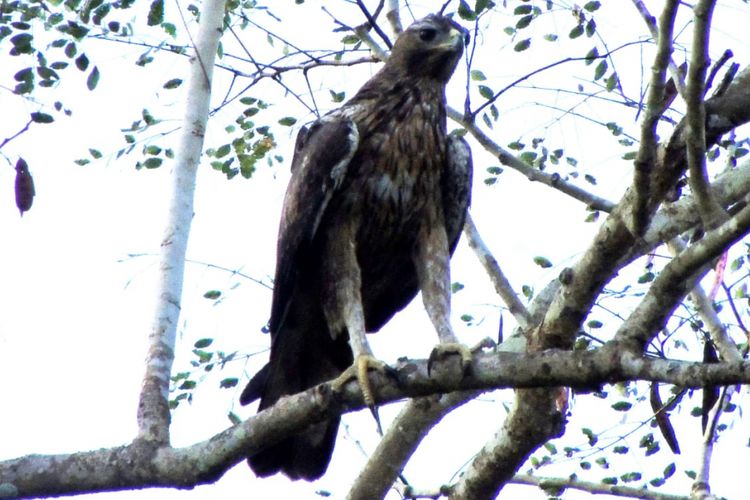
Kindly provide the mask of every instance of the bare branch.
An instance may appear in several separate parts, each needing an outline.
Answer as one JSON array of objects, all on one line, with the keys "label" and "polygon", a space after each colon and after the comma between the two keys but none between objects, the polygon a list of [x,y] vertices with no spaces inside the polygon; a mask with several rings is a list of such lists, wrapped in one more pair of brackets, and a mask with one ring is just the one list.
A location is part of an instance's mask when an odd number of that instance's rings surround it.
[{"label": "bare branch", "polygon": [[391,49],[393,45],[391,41],[388,37],[383,31],[380,27],[377,22],[377,17],[381,10],[382,9],[384,0],[381,0],[378,6],[374,15],[372,15],[362,1],[363,0],[356,0],[356,2],[362,12],[365,16],[370,27],[378,34],[385,44],[388,49]]},{"label": "bare branch", "polygon": [[646,112],[642,127],[640,146],[634,164],[634,176],[633,185],[634,201],[632,215],[632,229],[635,235],[641,235],[647,227],[649,216],[648,208],[650,196],[651,174],[653,167],[657,161],[657,142],[656,129],[659,119],[665,108],[662,103],[664,96],[666,69],[670,60],[672,49],[673,28],[676,14],[679,4],[679,0],[669,0],[666,4],[659,23],[657,52],[652,68],[652,74],[646,106]]},{"label": "bare branch", "polygon": [[696,478],[691,489],[691,498],[697,500],[705,500],[709,498],[713,498],[710,493],[710,468],[714,447],[714,442],[716,438],[716,429],[723,405],[728,396],[728,388],[724,387],[720,395],[708,413],[708,423],[704,429],[703,440],[700,457],[700,461]]},{"label": "bare branch", "polygon": [[576,479],[539,477],[524,474],[520,474],[513,477],[510,482],[516,484],[534,485],[546,490],[554,490],[563,491],[569,489],[573,489],[583,491],[594,494],[603,494],[621,497],[642,499],[643,500],[689,500],[688,497],[657,492],[648,490],[643,488],[619,485],[614,485],[584,481]]},{"label": "bare branch", "polygon": [[[655,17],[651,15],[642,0],[632,0],[637,10],[644,20],[655,42],[659,37],[659,30],[658,30]],[[686,94],[686,89],[682,73],[678,67],[670,57],[668,68],[670,75],[674,82],[679,95],[685,98]]]},{"label": "bare branch", "polygon": [[691,62],[689,66],[686,98],[687,108],[686,120],[687,126],[687,157],[690,187],[696,199],[698,209],[705,227],[712,228],[726,220],[726,213],[711,195],[706,168],[706,153],[705,110],[704,100],[706,75],[709,64],[708,51],[710,24],[715,1],[701,0],[694,8],[694,26]]},{"label": "bare branch", "polygon": [[494,257],[483,241],[470,215],[468,213],[463,231],[469,245],[475,253],[485,269],[493,284],[497,293],[506,304],[522,330],[529,331],[531,324],[531,319],[529,313],[526,308],[520,300],[502,271]]},{"label": "bare branch", "polygon": [[[700,284],[696,284],[690,293],[690,298],[698,311],[700,317],[708,331],[711,339],[719,352],[723,360],[736,362],[742,360],[742,356],[737,345],[730,337],[719,317],[716,310]],[[684,251],[687,247],[683,240],[679,238],[674,238],[668,244],[670,251],[676,256]]]},{"label": "bare branch", "polygon": [[388,5],[386,15],[386,17],[390,24],[392,30],[395,35],[399,35],[403,30],[402,21],[401,23],[399,4],[399,0],[388,0]]},{"label": "bare branch", "polygon": [[439,423],[445,415],[479,395],[477,391],[457,392],[446,395],[425,397],[410,400],[399,413],[358,476],[348,494],[347,499],[360,499],[383,498],[419,445],[433,427]]},{"label": "bare branch", "polygon": [[618,339],[636,342],[642,350],[665,324],[674,309],[685,294],[691,289],[706,270],[706,265],[726,250],[726,248],[744,236],[750,228],[750,206],[745,206],[737,215],[717,228],[705,234],[703,238],[675,257],[662,271],[654,281],[648,292],[629,318],[623,324],[616,335]]},{"label": "bare branch", "polygon": [[149,346],[138,410],[139,439],[164,445],[169,442],[170,413],[168,403],[169,384],[174,356],[177,322],[179,317],[186,250],[193,212],[193,204],[197,169],[203,145],[208,114],[214,61],[222,29],[225,1],[206,5],[202,13],[196,45],[196,56],[192,58],[186,93],[186,113],[183,121],[182,136],[172,176],[172,191],[168,219],[161,245],[159,290],[153,326],[149,336]]},{"label": "bare branch", "polygon": [[494,498],[505,483],[511,479],[519,467],[535,449],[551,438],[561,435],[564,429],[564,417],[556,407],[557,391],[541,389],[523,389],[517,390],[512,410],[497,433],[486,443],[463,474],[450,495],[450,499],[459,499]]},{"label": "bare branch", "polygon": [[464,116],[452,107],[447,107],[447,114],[455,122],[467,130],[479,143],[487,151],[497,157],[503,164],[520,172],[532,181],[537,181],[554,188],[584,203],[593,209],[607,212],[612,210],[614,205],[611,201],[598,197],[579,187],[564,180],[557,174],[550,174],[534,168],[520,160],[493,141],[474,124],[466,120]]}]

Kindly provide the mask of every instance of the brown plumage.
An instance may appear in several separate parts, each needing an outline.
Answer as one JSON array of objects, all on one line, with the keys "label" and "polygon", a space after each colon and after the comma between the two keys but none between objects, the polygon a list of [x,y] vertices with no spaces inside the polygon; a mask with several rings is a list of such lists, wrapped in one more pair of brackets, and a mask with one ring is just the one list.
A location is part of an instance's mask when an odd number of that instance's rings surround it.
[{"label": "brown plumage", "polygon": [[[293,174],[286,193],[279,233],[276,275],[270,323],[271,347],[270,362],[252,378],[240,397],[243,405],[260,398],[260,410],[273,405],[281,396],[296,393],[341,375],[354,362],[366,368],[378,368],[364,335],[378,330],[422,290],[427,311],[444,345],[456,343],[450,324],[450,293],[449,260],[459,238],[469,201],[472,156],[463,138],[446,134],[445,87],[462,54],[465,32],[449,18],[433,15],[413,23],[397,40],[385,66],[346,104],[299,132],[292,165]],[[281,472],[293,479],[315,479],[325,472],[332,452],[340,419],[334,418],[269,447],[247,459],[259,477]],[[367,401],[369,389],[367,380],[359,380]]]}]

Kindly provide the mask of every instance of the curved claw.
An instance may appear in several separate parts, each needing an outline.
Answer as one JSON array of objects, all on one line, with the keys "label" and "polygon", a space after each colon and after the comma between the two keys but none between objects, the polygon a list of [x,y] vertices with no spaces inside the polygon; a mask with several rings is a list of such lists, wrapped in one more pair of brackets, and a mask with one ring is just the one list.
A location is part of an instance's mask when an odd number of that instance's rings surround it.
[{"label": "curved claw", "polygon": [[379,371],[386,376],[393,377],[394,370],[385,363],[370,355],[358,355],[354,361],[354,363],[332,382],[332,386],[333,390],[338,392],[349,382],[354,379],[358,382],[362,395],[364,401],[372,413],[377,425],[378,431],[381,435],[383,434],[378,412],[373,393],[368,376],[368,371],[373,370]]},{"label": "curved claw", "polygon": [[434,362],[440,359],[444,359],[448,355],[459,355],[461,359],[461,366],[463,375],[465,376],[469,374],[471,369],[473,350],[463,344],[457,343],[440,343],[432,351],[429,357],[427,366],[428,376],[431,375],[432,366]]}]

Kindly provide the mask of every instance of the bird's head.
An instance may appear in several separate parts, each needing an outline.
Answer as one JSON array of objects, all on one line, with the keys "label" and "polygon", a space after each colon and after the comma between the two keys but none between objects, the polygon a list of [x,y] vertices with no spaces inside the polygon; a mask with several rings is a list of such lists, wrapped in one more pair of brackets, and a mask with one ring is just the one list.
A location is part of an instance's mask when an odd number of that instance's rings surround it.
[{"label": "bird's head", "polygon": [[441,15],[433,14],[416,21],[400,35],[394,44],[388,64],[396,66],[411,76],[434,79],[444,83],[449,80],[456,67],[469,36],[466,30],[451,19]]}]

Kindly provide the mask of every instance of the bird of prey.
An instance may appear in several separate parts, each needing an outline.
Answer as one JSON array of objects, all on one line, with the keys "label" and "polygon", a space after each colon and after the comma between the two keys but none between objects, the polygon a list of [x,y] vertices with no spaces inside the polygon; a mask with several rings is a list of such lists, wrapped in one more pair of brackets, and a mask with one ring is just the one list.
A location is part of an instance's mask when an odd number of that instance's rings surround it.
[{"label": "bird of prey", "polygon": [[[296,393],[337,377],[339,385],[356,377],[368,406],[375,407],[366,372],[386,366],[373,357],[364,333],[377,331],[421,291],[427,312],[438,334],[440,355],[460,354],[465,368],[472,354],[456,340],[450,321],[450,286],[449,261],[461,233],[469,203],[472,168],[470,149],[462,137],[446,133],[445,87],[457,65],[468,37],[466,31],[448,17],[432,14],[415,22],[398,37],[386,63],[347,103],[299,131],[292,163],[292,176],[285,196],[279,232],[275,281],[270,322],[271,344],[270,361],[250,381],[239,399],[243,405],[260,398],[259,410],[272,406],[282,396]],[[292,479],[314,480],[324,474],[331,457],[339,423],[338,417],[308,428],[247,458],[258,477],[282,472]]]}]

